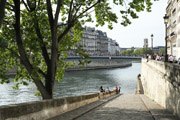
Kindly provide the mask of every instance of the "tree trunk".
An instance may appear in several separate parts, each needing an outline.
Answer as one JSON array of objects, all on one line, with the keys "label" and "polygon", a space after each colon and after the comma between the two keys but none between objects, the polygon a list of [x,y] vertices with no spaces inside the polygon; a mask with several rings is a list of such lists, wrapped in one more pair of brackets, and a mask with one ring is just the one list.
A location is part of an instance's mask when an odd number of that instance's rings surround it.
[{"label": "tree trunk", "polygon": [[46,86],[45,84],[46,91],[47,91],[50,98],[42,98],[45,99],[53,99],[54,83],[54,79],[53,81],[49,76],[47,80],[46,78]]},{"label": "tree trunk", "polygon": [[5,8],[6,0],[0,0],[0,27],[1,29],[1,25],[4,17],[5,12]]}]

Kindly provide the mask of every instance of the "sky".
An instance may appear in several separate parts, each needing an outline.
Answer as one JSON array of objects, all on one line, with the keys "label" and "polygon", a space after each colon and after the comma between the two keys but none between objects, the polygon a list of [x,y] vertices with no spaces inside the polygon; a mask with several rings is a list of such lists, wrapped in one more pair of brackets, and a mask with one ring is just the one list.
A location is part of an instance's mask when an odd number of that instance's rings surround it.
[{"label": "sky", "polygon": [[[131,21],[133,23],[126,27],[120,25],[120,20],[119,18],[119,23],[112,25],[114,26],[113,30],[109,30],[107,26],[99,27],[95,29],[101,30],[104,32],[106,32],[108,37],[114,39],[112,40],[116,40],[121,48],[128,48],[133,46],[136,47],[143,47],[145,37],[146,38],[147,38],[149,43],[148,43],[150,48],[151,46],[151,34],[155,35],[154,36],[153,41],[153,46],[164,46],[165,44],[165,27],[163,18],[165,14],[165,10],[167,6],[167,0],[158,0],[160,1],[153,2],[152,11],[153,12],[144,12],[138,13],[139,18]],[[112,8],[113,12],[117,13],[117,16],[120,17],[119,10],[117,6],[113,6]],[[85,25],[88,26],[95,27],[95,24],[91,23],[89,23]]]}]

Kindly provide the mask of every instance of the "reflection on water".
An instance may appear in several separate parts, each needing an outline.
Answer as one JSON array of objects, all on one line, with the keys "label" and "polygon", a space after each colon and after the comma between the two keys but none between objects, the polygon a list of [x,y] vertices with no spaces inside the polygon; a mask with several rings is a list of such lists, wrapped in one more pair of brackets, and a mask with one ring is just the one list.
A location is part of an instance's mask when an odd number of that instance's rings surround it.
[{"label": "reflection on water", "polygon": [[[106,90],[108,86],[110,90],[113,90],[114,86],[120,86],[121,88],[121,92],[124,93],[134,93],[137,85],[137,81],[136,78],[139,73],[140,73],[141,67],[141,63],[132,63],[134,64],[130,67],[125,68],[107,69],[96,70],[82,71],[66,72],[64,77],[61,83],[57,83],[57,81],[56,80],[54,96],[55,98],[59,98],[71,96],[75,96],[85,94],[98,92],[98,88],[102,85]],[[20,86],[20,90],[13,90],[12,87],[15,84],[12,82],[9,84],[0,85],[0,92],[1,90],[0,97],[0,105],[11,104],[26,102],[33,101],[41,100],[41,97],[37,97],[33,95],[36,93],[36,89],[35,85],[31,84],[28,86]]]}]

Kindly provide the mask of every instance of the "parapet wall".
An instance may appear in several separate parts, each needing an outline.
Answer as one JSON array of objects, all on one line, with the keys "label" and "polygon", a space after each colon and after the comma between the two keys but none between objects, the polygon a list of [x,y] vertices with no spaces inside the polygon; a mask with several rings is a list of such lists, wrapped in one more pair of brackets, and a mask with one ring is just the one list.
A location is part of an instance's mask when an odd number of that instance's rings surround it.
[{"label": "parapet wall", "polygon": [[166,63],[158,61],[150,60],[148,63],[146,59],[142,59],[142,63],[141,78],[144,94],[146,95],[155,101],[159,104],[164,107],[169,111],[172,112],[179,117],[180,117],[180,66],[176,64]]},{"label": "parapet wall", "polygon": [[64,98],[60,99],[46,100],[34,102],[25,103],[13,105],[0,106],[0,120],[44,120],[53,117],[80,107],[91,103],[99,100],[100,99],[108,97],[116,94],[116,92],[114,90],[113,92],[103,93],[98,93],[86,95],[79,96],[73,97]]}]

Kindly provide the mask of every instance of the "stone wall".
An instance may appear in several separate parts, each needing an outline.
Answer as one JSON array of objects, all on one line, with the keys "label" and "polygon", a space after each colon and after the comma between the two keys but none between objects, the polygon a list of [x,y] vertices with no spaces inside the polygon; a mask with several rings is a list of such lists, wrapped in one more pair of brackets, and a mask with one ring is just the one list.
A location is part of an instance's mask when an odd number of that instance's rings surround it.
[{"label": "stone wall", "polygon": [[85,95],[73,97],[64,98],[60,99],[46,100],[34,102],[25,103],[12,105],[1,106],[0,109],[0,120],[44,120],[69,111],[80,107],[91,103],[99,100],[100,99],[108,97],[116,94],[115,90],[111,92],[105,93],[100,93]]},{"label": "stone wall", "polygon": [[172,112],[179,117],[180,117],[180,66],[176,64],[166,63],[158,61],[151,60],[147,62],[147,60],[142,58],[141,82],[142,80],[143,90],[145,95],[146,95],[155,101],[162,106],[165,107],[168,111]]},{"label": "stone wall", "polygon": [[114,59],[108,60],[110,59],[90,59],[91,63],[89,64],[85,64],[84,66],[80,66],[78,65],[79,63],[77,59],[73,59],[75,60],[68,60],[68,62],[75,62],[76,64],[75,66],[69,67],[65,70],[67,71],[76,70],[83,70],[98,69],[105,69],[112,68],[127,67],[132,65],[132,64],[131,60],[126,60]]},{"label": "stone wall", "polygon": [[[79,59],[68,59],[67,62],[71,62],[69,63],[75,62],[75,66],[69,67],[65,70],[67,71],[82,70],[100,69],[116,68],[123,67],[127,67],[132,65],[132,64],[131,60],[125,59],[110,59],[112,60],[106,59],[88,59],[92,62],[89,64],[85,64],[84,66],[80,66],[78,65],[79,63]],[[16,73],[17,67],[13,67],[15,68],[10,69],[8,75],[15,75]]]}]

